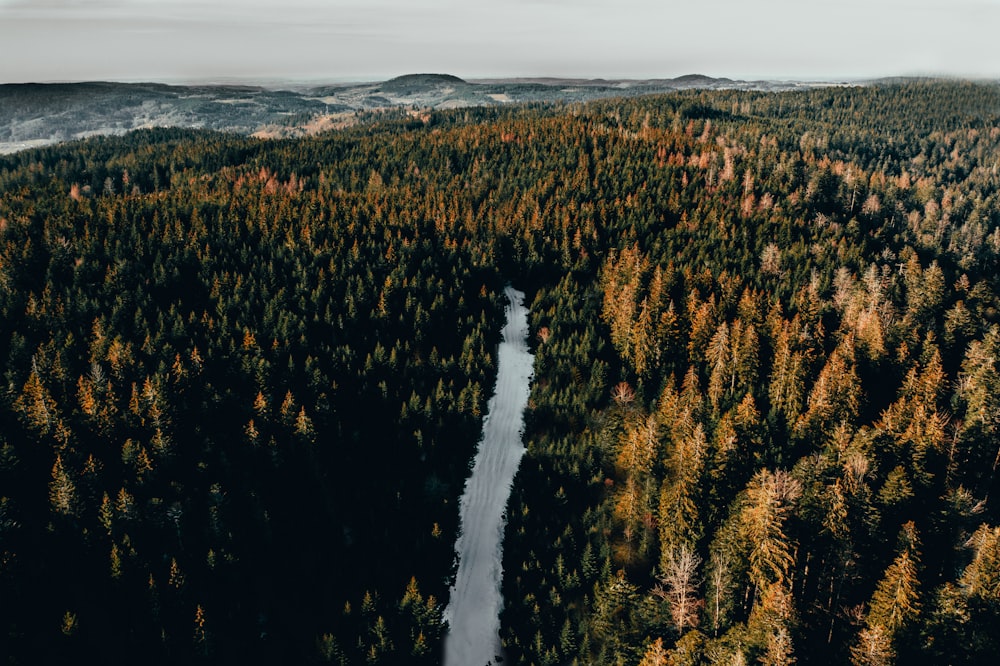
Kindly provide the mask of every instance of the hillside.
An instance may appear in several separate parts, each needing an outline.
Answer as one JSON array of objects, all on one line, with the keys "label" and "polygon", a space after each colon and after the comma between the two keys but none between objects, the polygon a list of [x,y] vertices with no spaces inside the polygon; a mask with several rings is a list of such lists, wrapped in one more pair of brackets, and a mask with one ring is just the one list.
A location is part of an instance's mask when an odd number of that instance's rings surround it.
[{"label": "hillside", "polygon": [[150,129],[0,156],[0,599],[0,627],[7,663],[438,663],[461,493],[495,375],[504,286],[525,290],[535,365],[524,435],[526,450],[506,512],[502,634],[510,663],[983,664],[1000,651],[1000,510],[997,506],[1000,321],[1000,87],[959,82],[906,83],[784,91],[692,90],[566,105],[506,105],[385,113],[337,131],[278,142],[204,130]]}]

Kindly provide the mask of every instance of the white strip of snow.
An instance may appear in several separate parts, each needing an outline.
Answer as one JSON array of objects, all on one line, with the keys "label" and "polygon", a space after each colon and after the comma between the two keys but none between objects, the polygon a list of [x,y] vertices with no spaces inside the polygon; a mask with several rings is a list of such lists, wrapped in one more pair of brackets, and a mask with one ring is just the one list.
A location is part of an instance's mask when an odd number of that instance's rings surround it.
[{"label": "white strip of snow", "polygon": [[507,286],[505,293],[509,302],[498,357],[498,372],[495,391],[489,401],[473,469],[460,502],[460,533],[455,546],[459,564],[456,578],[444,616],[450,627],[444,639],[444,666],[485,666],[492,663],[501,650],[499,635],[499,614],[502,608],[501,586],[502,572],[502,540],[504,528],[504,513],[514,476],[525,449],[521,439],[533,370],[533,357],[527,348],[528,325],[523,293]]}]

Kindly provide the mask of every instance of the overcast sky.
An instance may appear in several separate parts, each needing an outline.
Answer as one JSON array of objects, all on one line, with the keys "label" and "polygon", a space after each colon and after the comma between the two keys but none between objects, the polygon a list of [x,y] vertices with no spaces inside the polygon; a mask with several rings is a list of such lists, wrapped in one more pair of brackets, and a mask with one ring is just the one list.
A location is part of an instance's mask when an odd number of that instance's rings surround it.
[{"label": "overcast sky", "polygon": [[315,81],[378,80],[410,72],[445,72],[468,78],[503,76],[553,76],[639,78],[670,77],[691,73],[742,78],[845,80],[890,75],[938,74],[1000,79],[1000,0],[573,0],[157,0],[0,0],[0,82],[97,80],[216,81],[233,79]]}]

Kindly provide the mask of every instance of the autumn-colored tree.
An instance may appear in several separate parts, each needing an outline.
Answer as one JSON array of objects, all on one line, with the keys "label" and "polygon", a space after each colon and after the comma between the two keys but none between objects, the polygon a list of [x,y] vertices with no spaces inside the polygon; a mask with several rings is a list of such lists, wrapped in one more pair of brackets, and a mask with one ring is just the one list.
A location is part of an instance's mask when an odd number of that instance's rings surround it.
[{"label": "autumn-colored tree", "polygon": [[795,432],[800,436],[805,436],[809,433],[817,433],[842,421],[851,421],[856,417],[861,399],[860,383],[854,365],[854,336],[848,335],[831,353],[809,393],[806,412],[800,416],[795,425]]},{"label": "autumn-colored tree", "polygon": [[48,390],[44,385],[36,369],[33,369],[24,385],[22,392],[15,401],[15,406],[32,430],[42,437],[54,432],[60,420],[60,416],[55,401]]},{"label": "autumn-colored tree", "polygon": [[661,484],[658,509],[661,563],[660,570],[665,571],[670,567],[667,559],[676,548],[697,542],[702,532],[702,523],[697,499],[700,480],[704,470],[707,442],[703,427],[699,423],[691,433],[674,442],[674,448],[670,458],[670,474]]},{"label": "autumn-colored tree", "polygon": [[69,516],[75,515],[79,509],[76,485],[69,470],[65,466],[61,456],[57,454],[51,473],[51,480],[49,484],[49,498],[52,511],[60,515]]},{"label": "autumn-colored tree", "polygon": [[793,563],[793,546],[784,532],[784,525],[792,508],[801,495],[801,484],[785,471],[760,470],[747,486],[747,499],[740,515],[740,524],[749,544],[750,580],[760,591],[772,584],[782,585],[787,584]]},{"label": "autumn-colored tree", "polygon": [[669,666],[667,650],[663,647],[663,638],[656,638],[649,646],[644,654],[642,659],[639,663],[639,666]]},{"label": "autumn-colored tree", "polygon": [[856,660],[867,655],[896,654],[894,643],[901,632],[912,626],[920,611],[920,596],[917,569],[919,558],[915,525],[910,522],[903,526],[900,538],[902,545],[898,555],[885,572],[873,593],[865,621],[865,632],[859,635],[858,642],[852,652]]}]

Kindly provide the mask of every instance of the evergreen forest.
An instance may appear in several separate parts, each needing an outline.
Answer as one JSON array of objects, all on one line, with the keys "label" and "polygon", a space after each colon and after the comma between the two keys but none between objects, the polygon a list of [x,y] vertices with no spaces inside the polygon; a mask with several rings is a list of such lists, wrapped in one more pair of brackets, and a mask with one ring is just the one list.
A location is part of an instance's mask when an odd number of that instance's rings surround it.
[{"label": "evergreen forest", "polygon": [[1000,181],[1000,86],[953,81],[904,82],[783,92],[696,91],[585,103],[384,112],[346,129],[307,138],[268,141],[209,131],[153,129],[0,156],[0,654],[6,663],[439,664],[461,495],[494,382],[506,283],[527,292],[535,369],[523,440],[527,446],[506,513],[502,630],[507,664],[993,664],[1000,644]]}]

